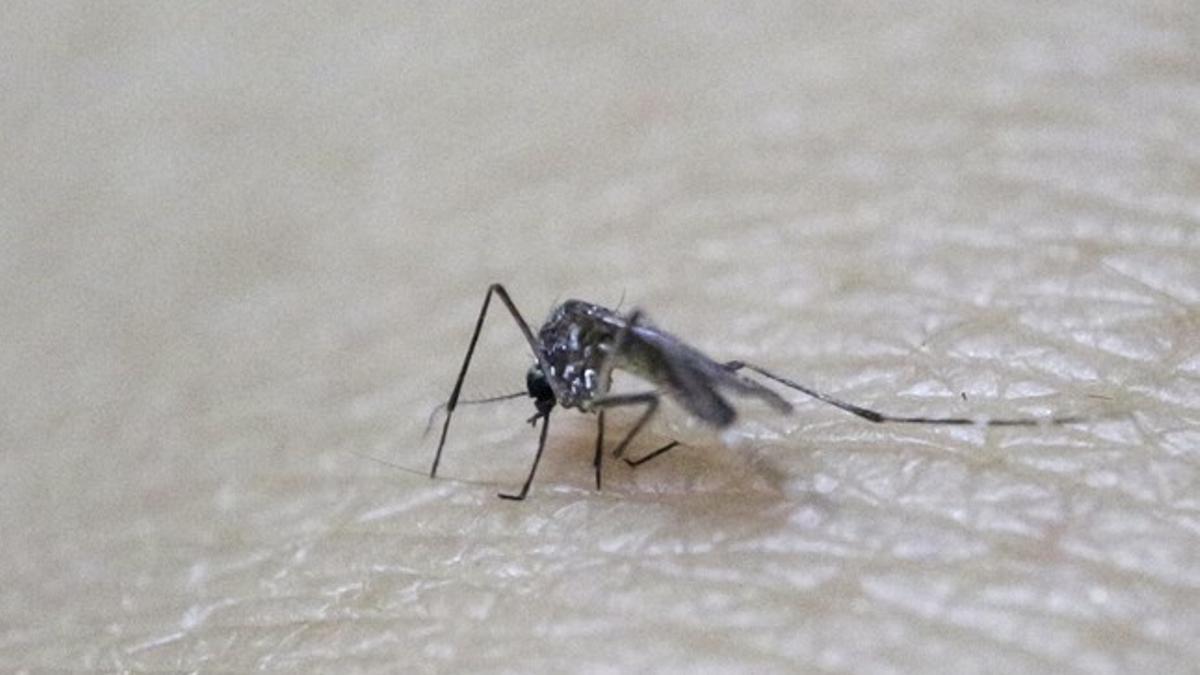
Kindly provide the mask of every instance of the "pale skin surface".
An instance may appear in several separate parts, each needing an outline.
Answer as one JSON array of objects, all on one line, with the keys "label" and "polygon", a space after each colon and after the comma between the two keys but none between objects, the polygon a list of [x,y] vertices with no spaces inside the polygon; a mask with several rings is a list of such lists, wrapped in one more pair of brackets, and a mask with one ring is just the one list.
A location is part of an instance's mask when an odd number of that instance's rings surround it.
[{"label": "pale skin surface", "polygon": [[[263,10],[208,3],[195,12],[107,5],[5,7],[0,18],[6,51],[0,119],[0,390],[5,408],[0,497],[0,670],[629,671],[1187,671],[1200,659],[1200,480],[1200,140],[1194,2],[1001,6],[990,3],[708,10],[624,7],[538,14],[525,7],[418,14],[391,2],[361,10]],[[677,433],[689,444],[635,471],[610,461],[600,494],[591,485],[593,417],[557,410],[539,475],[525,503],[497,500],[524,480],[536,439],[528,399],[459,413],[437,481],[370,461],[365,454],[425,473],[437,435],[421,438],[428,411],[448,395],[487,283],[503,281],[532,325],[566,297],[632,307],[721,360],[746,359],[855,402],[904,414],[1089,413],[1105,419],[1078,428],[988,430],[878,427],[785,391],[798,410],[788,418],[751,408],[736,446],[667,418],[636,452]],[[485,396],[520,389],[530,358],[511,320],[498,311],[486,327],[466,393]]]}]

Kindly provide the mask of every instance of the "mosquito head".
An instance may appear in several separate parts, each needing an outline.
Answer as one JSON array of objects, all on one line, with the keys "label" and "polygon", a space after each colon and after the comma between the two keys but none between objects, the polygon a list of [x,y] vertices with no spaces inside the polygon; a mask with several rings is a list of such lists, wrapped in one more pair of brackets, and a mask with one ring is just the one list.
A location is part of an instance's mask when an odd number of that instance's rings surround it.
[{"label": "mosquito head", "polygon": [[540,414],[546,415],[556,404],[556,398],[554,393],[539,365],[534,364],[527,373],[527,387],[528,395],[534,399],[536,408]]}]

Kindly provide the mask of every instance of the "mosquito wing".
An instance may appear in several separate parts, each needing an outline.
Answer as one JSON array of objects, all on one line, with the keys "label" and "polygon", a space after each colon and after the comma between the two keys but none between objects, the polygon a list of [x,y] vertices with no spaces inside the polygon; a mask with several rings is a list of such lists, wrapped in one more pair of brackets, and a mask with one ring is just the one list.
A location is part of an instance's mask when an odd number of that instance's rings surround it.
[{"label": "mosquito wing", "polygon": [[792,406],[772,390],[731,370],[675,336],[640,321],[628,333],[617,365],[660,385],[692,415],[718,428],[729,426],[736,419],[736,411],[722,394],[722,390],[759,399],[781,412],[791,412]]}]

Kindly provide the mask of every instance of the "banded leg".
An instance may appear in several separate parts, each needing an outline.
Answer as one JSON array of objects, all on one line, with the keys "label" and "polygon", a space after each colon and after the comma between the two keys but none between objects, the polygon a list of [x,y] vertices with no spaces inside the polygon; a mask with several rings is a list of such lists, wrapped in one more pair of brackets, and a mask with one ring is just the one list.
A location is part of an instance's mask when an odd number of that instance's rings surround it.
[{"label": "banded leg", "polygon": [[1074,424],[1085,420],[1081,417],[1057,417],[1040,420],[1033,418],[976,419],[961,417],[943,417],[899,416],[881,412],[846,402],[803,385],[782,376],[777,375],[758,366],[740,361],[731,361],[722,365],[731,372],[745,368],[778,383],[801,392],[811,397],[874,423],[893,423],[964,426],[968,425],[999,426],[1030,426]]}]

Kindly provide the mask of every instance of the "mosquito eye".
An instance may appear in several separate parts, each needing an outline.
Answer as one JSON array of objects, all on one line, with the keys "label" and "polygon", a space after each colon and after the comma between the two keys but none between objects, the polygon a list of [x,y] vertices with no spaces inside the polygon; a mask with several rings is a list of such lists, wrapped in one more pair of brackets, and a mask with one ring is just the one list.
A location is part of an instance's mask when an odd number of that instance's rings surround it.
[{"label": "mosquito eye", "polygon": [[554,395],[553,390],[549,385],[547,379],[538,366],[534,366],[527,372],[527,390],[530,397],[539,400],[554,400]]}]

